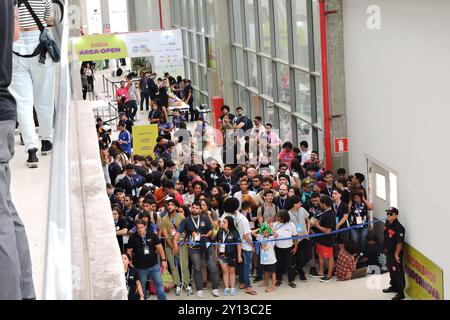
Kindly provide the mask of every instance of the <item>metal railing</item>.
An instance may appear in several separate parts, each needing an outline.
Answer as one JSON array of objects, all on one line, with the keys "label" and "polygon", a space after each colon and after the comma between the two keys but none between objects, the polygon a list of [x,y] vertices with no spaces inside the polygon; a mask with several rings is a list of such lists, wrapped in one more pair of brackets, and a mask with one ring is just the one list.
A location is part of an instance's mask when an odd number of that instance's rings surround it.
[{"label": "metal railing", "polygon": [[68,28],[67,3],[65,3],[65,13],[62,25],[57,25],[53,31],[56,41],[60,44],[61,52],[61,59],[59,73],[59,78],[55,111],[55,118],[53,151],[50,178],[47,237],[45,262],[44,287],[44,300],[69,300],[73,299],[72,278],[72,262],[70,200],[69,177],[69,104],[70,98],[68,50]]}]

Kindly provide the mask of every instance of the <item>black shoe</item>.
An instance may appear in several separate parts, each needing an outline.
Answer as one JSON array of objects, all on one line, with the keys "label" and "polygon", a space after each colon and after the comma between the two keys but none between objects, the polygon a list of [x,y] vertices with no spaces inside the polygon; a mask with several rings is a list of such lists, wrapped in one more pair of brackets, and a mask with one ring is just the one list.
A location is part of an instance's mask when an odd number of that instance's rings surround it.
[{"label": "black shoe", "polygon": [[23,140],[22,134],[20,132],[20,145],[24,146],[25,144]]},{"label": "black shoe", "polygon": [[263,278],[259,276],[258,276],[254,278],[253,282],[256,283],[262,280],[263,280]]},{"label": "black shoe", "polygon": [[29,156],[27,162],[28,167],[31,168],[38,168],[39,161],[36,154],[37,154],[38,150],[38,149],[35,148],[33,149],[28,150],[28,154]]},{"label": "black shoe", "polygon": [[280,287],[282,283],[281,281],[277,281],[275,285],[276,287]]},{"label": "black shoe", "polygon": [[323,276],[320,280],[320,282],[325,283],[327,283],[331,281],[333,279],[328,277],[329,276]]},{"label": "black shoe", "polygon": [[313,269],[311,269],[310,273],[310,277],[313,278],[321,278],[325,275],[319,275],[316,270],[315,268]]},{"label": "black shoe", "polygon": [[383,293],[395,293],[398,291],[393,287],[392,286],[388,288],[383,290]]},{"label": "black shoe", "polygon": [[302,273],[300,273],[299,276],[300,280],[305,282],[306,280],[307,282],[307,278],[304,272]]},{"label": "black shoe", "polygon": [[297,286],[294,282],[290,282],[289,285],[291,288],[297,288]]},{"label": "black shoe", "polygon": [[46,140],[42,140],[42,145],[41,152],[43,156],[45,156],[51,153],[52,149],[52,144],[51,142]]},{"label": "black shoe", "polygon": [[397,301],[404,300],[405,298],[405,297],[404,293],[397,293],[397,295],[393,298],[392,299],[393,301]]}]

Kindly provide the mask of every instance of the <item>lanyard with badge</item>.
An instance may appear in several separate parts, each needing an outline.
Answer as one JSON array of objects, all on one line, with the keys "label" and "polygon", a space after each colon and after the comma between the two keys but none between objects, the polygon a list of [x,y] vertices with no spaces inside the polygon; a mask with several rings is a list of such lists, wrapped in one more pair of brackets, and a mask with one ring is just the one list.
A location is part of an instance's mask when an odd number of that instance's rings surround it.
[{"label": "lanyard with badge", "polygon": [[144,255],[149,255],[150,253],[150,248],[148,247],[147,240],[146,236],[144,237],[142,237],[142,239],[144,247]]},{"label": "lanyard with badge", "polygon": [[334,203],[334,208],[336,216],[336,224],[339,224],[340,220],[338,215],[339,205],[335,204]]},{"label": "lanyard with badge", "polygon": [[201,237],[200,236],[199,228],[200,224],[200,216],[198,219],[197,224],[195,221],[193,217],[191,215],[191,218],[193,222],[196,229],[196,234],[194,238],[194,242],[200,242]]},{"label": "lanyard with badge", "polygon": [[178,212],[175,217],[172,219],[170,219],[171,221],[172,226],[171,231],[171,236],[174,237],[176,235],[177,229],[175,225],[176,224],[176,220],[178,216]]},{"label": "lanyard with badge", "polygon": [[270,238],[264,239],[266,238],[264,238],[261,245],[262,252],[261,253],[261,259],[264,264],[268,262],[269,260],[269,250],[267,248],[269,245],[268,240],[270,240]]},{"label": "lanyard with badge", "polygon": [[287,199],[286,200],[285,198],[283,203],[281,197],[279,200],[280,205],[280,209],[284,209],[285,207],[285,206]]},{"label": "lanyard with badge", "polygon": [[364,209],[364,206],[361,204],[355,204],[355,214],[357,214],[356,220],[356,224],[359,225],[363,224],[363,216],[362,218],[361,214]]},{"label": "lanyard with badge", "polygon": [[130,288],[129,283],[129,269],[125,275],[125,280],[127,291],[128,292]]},{"label": "lanyard with badge", "polygon": [[232,178],[229,179],[229,181],[227,177],[225,177],[227,183],[230,188],[230,193],[231,195],[233,186],[232,182]]},{"label": "lanyard with badge", "polygon": [[253,216],[251,211],[249,214],[250,218],[249,219],[249,225],[250,229],[254,229],[255,227],[255,222],[253,220]]},{"label": "lanyard with badge", "polygon": [[333,191],[333,187],[330,188],[326,187],[327,188],[327,192],[331,198]]},{"label": "lanyard with badge", "polygon": [[296,219],[297,223],[296,227],[297,231],[297,234],[301,234],[302,232],[301,216],[300,218],[299,213],[300,212],[296,212],[295,214],[294,212],[294,216]]},{"label": "lanyard with badge", "polygon": [[223,231],[222,235],[223,239],[222,237],[222,244],[220,244],[219,248],[219,252],[220,254],[224,254],[225,252],[225,243],[229,233],[230,233],[229,231],[225,234]]}]

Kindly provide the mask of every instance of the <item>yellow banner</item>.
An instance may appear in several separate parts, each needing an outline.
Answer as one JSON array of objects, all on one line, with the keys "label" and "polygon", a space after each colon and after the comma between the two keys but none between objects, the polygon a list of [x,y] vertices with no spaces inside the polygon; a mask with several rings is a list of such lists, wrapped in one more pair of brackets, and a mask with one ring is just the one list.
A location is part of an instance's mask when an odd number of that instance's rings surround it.
[{"label": "yellow banner", "polygon": [[412,298],[416,300],[444,300],[444,291],[443,270],[422,254],[411,246],[405,243],[404,266],[406,277],[406,293]]},{"label": "yellow banner", "polygon": [[83,36],[83,37],[74,39],[74,50],[79,61],[89,61],[109,59],[128,58],[128,50],[126,44],[121,35],[111,34],[103,34],[101,35]]},{"label": "yellow banner", "polygon": [[154,124],[150,125],[142,125],[133,127],[133,151],[134,155],[145,156],[150,156],[155,157],[154,153],[154,149],[156,145],[156,141],[158,137],[158,125]]}]

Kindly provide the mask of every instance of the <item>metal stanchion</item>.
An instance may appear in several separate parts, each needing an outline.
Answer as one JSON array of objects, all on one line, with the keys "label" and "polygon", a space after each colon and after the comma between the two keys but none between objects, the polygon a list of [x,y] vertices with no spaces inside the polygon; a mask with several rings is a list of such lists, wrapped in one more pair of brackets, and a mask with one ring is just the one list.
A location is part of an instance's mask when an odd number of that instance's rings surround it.
[{"label": "metal stanchion", "polygon": [[104,74],[102,77],[103,79],[103,92],[101,93],[106,93],[105,78]]}]

